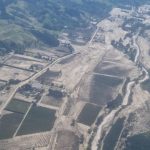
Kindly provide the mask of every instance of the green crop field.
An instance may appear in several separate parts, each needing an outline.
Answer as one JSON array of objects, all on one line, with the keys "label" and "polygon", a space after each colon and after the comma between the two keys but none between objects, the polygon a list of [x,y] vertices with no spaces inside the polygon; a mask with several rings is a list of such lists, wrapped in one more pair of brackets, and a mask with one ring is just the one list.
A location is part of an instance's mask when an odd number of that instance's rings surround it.
[{"label": "green crop field", "polygon": [[3,139],[12,138],[12,137],[20,123],[22,121],[23,115],[19,113],[11,113],[10,111],[10,114],[7,114],[3,116],[2,117],[0,120],[0,139]]},{"label": "green crop field", "polygon": [[13,99],[13,101],[12,99],[8,105],[7,105],[5,109],[13,112],[22,113],[22,114],[26,113],[26,112],[28,109],[30,105],[30,103],[28,102],[22,101],[17,99]]},{"label": "green crop field", "polygon": [[55,118],[55,113],[56,111],[54,110],[42,107],[33,106],[29,112],[22,125],[18,133],[16,134],[18,135],[22,135],[34,133],[48,131],[50,131],[53,127],[56,117]]},{"label": "green crop field", "polygon": [[99,106],[88,103],[84,106],[84,107],[80,114],[79,114],[78,118],[78,122],[82,123],[89,126],[93,124],[96,119],[97,116],[100,110],[100,107]]},{"label": "green crop field", "polygon": [[116,92],[117,87],[123,83],[123,80],[118,78],[108,77],[110,76],[98,75],[93,75],[93,77],[91,83],[90,98],[89,98],[91,102],[99,105],[104,105],[108,103],[108,102],[113,100],[113,96],[114,92]]}]

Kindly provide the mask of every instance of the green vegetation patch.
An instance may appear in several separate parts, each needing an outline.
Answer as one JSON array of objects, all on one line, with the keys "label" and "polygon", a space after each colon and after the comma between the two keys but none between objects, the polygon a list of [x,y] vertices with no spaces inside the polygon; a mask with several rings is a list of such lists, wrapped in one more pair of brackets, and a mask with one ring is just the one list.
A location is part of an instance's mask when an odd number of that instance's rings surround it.
[{"label": "green vegetation patch", "polygon": [[123,150],[149,150],[150,148],[150,132],[146,132],[148,133],[144,133],[136,135],[133,136],[128,138],[126,142],[126,148]]},{"label": "green vegetation patch", "polygon": [[87,103],[82,110],[78,117],[78,122],[82,123],[86,125],[91,126],[94,122],[96,119],[99,112],[101,108],[99,106],[88,103]]},{"label": "green vegetation patch", "polygon": [[10,111],[20,113],[25,114],[28,109],[30,105],[30,103],[28,102],[23,101],[16,99],[11,100],[10,102],[5,109]]},{"label": "green vegetation patch", "polygon": [[0,139],[5,139],[12,138],[21,121],[22,121],[23,115],[24,114],[16,113],[12,113],[10,112],[9,114],[3,115],[1,119],[0,120]]},{"label": "green vegetation patch", "polygon": [[56,117],[55,116],[56,110],[48,109],[49,108],[40,107],[33,105],[33,106],[26,117],[20,129],[17,134],[18,135],[23,135],[35,133],[39,132],[50,131],[53,127]]}]

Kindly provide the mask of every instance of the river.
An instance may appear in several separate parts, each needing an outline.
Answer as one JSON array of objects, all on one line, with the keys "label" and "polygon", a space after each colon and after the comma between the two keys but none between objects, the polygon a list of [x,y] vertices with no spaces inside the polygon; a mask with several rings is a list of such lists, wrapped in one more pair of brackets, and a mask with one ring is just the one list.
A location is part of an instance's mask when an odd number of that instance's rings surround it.
[{"label": "river", "polygon": [[[102,138],[102,134],[104,130],[105,129],[109,128],[112,124],[114,120],[116,113],[120,111],[123,107],[128,106],[129,102],[129,98],[134,85],[137,84],[140,84],[149,79],[149,74],[145,67],[143,65],[142,70],[144,73],[144,75],[142,79],[138,79],[138,83],[134,80],[129,82],[126,89],[126,93],[123,99],[123,101],[121,105],[116,109],[111,111],[104,119],[103,121],[99,126],[96,134],[93,140],[91,149],[94,150],[98,149],[99,138],[100,139]],[[137,64],[140,60],[140,54],[141,52],[138,44],[137,43],[138,34],[136,34],[133,38],[133,44],[136,49],[136,53],[134,61],[135,64],[137,65]],[[101,145],[103,145],[102,143]]]}]

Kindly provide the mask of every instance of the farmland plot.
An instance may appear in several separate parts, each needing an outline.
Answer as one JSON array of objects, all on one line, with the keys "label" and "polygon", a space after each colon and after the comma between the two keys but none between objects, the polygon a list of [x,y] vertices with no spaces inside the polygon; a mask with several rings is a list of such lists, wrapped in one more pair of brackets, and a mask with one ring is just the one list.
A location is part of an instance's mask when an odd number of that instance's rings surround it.
[{"label": "farmland plot", "polygon": [[34,106],[33,104],[33,106],[30,110],[23,123],[20,129],[17,134],[18,135],[22,135],[41,132],[47,131],[50,131],[53,127],[56,117],[55,116],[55,112],[57,111],[50,109],[49,109],[42,107]]}]

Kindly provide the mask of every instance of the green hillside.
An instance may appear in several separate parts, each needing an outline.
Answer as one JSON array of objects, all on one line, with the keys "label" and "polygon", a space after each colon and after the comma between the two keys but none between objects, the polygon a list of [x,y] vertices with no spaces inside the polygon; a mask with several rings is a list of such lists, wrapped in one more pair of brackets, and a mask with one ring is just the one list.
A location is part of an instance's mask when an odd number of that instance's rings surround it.
[{"label": "green hillside", "polygon": [[114,5],[118,5],[126,3],[122,0],[105,0],[107,1],[99,0],[1,0],[0,3],[0,54],[3,54],[12,50],[21,53],[23,52],[25,48],[30,47],[53,47],[58,46],[59,42],[57,38],[60,32],[66,29],[70,31],[76,28],[83,28],[87,27],[92,19],[99,20],[105,17]]}]

